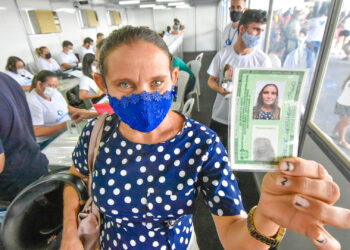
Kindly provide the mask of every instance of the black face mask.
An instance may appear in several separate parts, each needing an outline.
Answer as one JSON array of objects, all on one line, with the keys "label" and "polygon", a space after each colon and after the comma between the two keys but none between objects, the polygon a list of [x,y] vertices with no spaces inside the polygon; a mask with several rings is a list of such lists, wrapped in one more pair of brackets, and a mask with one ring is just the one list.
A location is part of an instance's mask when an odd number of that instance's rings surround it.
[{"label": "black face mask", "polygon": [[230,13],[230,17],[232,22],[238,22],[240,19],[243,13],[242,11],[231,11]]},{"label": "black face mask", "polygon": [[51,53],[47,53],[46,55],[45,53],[45,58],[48,59],[52,58],[51,57]]}]

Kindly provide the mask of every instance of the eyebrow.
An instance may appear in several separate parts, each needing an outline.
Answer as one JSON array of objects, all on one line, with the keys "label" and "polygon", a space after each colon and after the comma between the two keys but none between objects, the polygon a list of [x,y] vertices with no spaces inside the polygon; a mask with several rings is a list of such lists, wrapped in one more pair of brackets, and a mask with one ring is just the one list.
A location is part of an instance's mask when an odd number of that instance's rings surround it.
[{"label": "eyebrow", "polygon": [[[123,82],[135,83],[134,80],[133,80],[129,78],[117,78],[111,81],[112,83]],[[151,81],[162,79],[166,78],[167,76],[168,75],[163,75],[163,74],[161,75],[157,75],[150,78]]]}]

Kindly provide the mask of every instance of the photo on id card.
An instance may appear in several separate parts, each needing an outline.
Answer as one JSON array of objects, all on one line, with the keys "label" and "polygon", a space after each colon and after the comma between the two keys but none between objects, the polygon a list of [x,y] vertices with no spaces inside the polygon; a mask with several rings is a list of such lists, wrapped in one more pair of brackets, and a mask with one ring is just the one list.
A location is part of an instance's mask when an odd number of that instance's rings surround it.
[{"label": "photo on id card", "polygon": [[229,128],[229,153],[231,166],[234,170],[255,171],[276,171],[279,160],[283,158],[297,155],[299,134],[300,112],[302,92],[306,74],[305,70],[258,69],[235,69],[233,76],[233,87],[230,111]]}]

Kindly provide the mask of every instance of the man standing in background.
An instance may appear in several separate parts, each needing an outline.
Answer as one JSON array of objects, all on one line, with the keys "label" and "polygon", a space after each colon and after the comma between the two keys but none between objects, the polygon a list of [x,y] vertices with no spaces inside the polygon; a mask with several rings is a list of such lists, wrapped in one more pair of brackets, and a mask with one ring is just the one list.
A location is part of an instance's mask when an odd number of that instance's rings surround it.
[{"label": "man standing in background", "polygon": [[262,39],[262,33],[264,30],[267,19],[265,11],[252,9],[244,12],[237,28],[238,34],[237,40],[234,45],[220,50],[215,56],[207,72],[209,75],[208,86],[217,93],[212,112],[212,118],[210,124],[210,128],[214,130],[219,136],[226,149],[228,145],[228,134],[230,95],[232,88],[232,79],[234,68],[267,68],[272,66],[269,57],[263,51],[259,49],[259,44]]},{"label": "man standing in background", "polygon": [[222,34],[222,48],[225,48],[234,45],[238,37],[238,32],[237,28],[241,17],[245,9],[245,4],[246,0],[231,0],[231,5],[229,9],[231,22],[226,26]]}]

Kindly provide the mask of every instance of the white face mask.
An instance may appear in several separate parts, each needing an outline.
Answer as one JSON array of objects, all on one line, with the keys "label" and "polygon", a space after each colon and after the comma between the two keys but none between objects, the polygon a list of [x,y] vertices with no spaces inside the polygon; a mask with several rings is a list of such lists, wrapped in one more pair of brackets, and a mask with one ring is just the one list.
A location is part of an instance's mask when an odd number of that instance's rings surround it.
[{"label": "white face mask", "polygon": [[46,87],[43,93],[46,97],[51,98],[53,97],[56,91],[56,88],[50,87]]},{"label": "white face mask", "polygon": [[17,73],[20,75],[24,76],[25,74],[25,69],[23,68],[19,68],[21,69],[17,69]]}]

